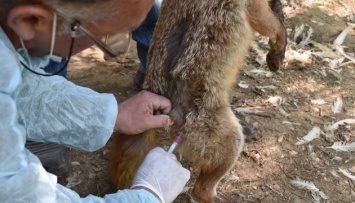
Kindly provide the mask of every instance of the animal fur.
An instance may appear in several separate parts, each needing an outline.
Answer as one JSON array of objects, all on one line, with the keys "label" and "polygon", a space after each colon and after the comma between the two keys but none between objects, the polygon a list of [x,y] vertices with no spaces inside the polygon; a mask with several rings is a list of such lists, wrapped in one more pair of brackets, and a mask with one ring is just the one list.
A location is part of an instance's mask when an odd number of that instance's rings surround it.
[{"label": "animal fur", "polygon": [[[251,24],[254,28],[260,20],[266,28],[272,30],[268,26],[282,25],[268,5],[267,0],[192,0],[188,1],[174,0],[165,0],[162,5],[160,17],[156,26],[149,52],[146,76],[143,88],[171,99],[172,107],[170,114],[174,121],[174,125],[166,129],[172,138],[178,133],[182,133],[182,141],[176,150],[201,170],[194,186],[193,194],[200,202],[213,202],[216,194],[216,188],[221,178],[235,165],[244,143],[244,136],[238,120],[230,108],[229,97],[229,92],[236,80],[237,74],[252,40]],[[162,145],[156,130],[152,129],[139,135],[117,135],[113,137],[110,164],[110,171],[114,184],[117,189],[129,188],[138,167],[150,149]],[[279,68],[284,56],[277,53],[284,51],[285,41],[281,42],[277,32],[265,32],[270,38],[271,44],[276,46],[270,48],[272,69]],[[266,12],[272,13],[271,24],[264,22],[268,20],[263,18],[264,14],[257,13],[255,18],[253,12]],[[260,10],[265,4],[268,9]]]}]

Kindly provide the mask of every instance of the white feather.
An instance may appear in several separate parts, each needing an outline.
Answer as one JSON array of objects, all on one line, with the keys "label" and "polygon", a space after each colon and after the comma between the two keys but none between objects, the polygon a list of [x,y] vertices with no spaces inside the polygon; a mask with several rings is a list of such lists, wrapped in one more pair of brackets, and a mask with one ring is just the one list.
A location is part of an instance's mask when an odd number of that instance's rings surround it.
[{"label": "white feather", "polygon": [[274,74],[272,72],[259,69],[254,68],[254,69],[251,70],[250,73],[253,73],[257,75],[265,75],[266,77],[270,77]]},{"label": "white feather", "polygon": [[294,37],[293,41],[296,41],[297,39],[302,33],[304,29],[304,24],[299,25],[301,26],[296,26],[295,29]]},{"label": "white feather", "polygon": [[81,184],[82,180],[78,179],[80,178],[78,177],[81,172],[75,172],[68,177],[66,179],[67,182],[66,187],[71,188],[72,188],[80,184]]},{"label": "white feather", "polygon": [[314,183],[307,181],[302,180],[297,177],[295,180],[290,181],[293,185],[301,189],[305,189],[311,191],[312,193],[313,198],[315,195],[318,196],[322,197],[324,199],[328,199],[327,195],[326,195],[315,186]]},{"label": "white feather", "polygon": [[341,73],[342,69],[339,69],[339,64],[343,63],[343,62],[345,58],[343,57],[339,57],[341,58],[334,59],[330,59],[329,62],[329,68],[337,72],[337,73]]},{"label": "white feather", "polygon": [[229,176],[225,176],[223,179],[226,183],[230,183],[230,182],[234,183],[239,181],[240,179],[238,176],[234,175],[227,175]]},{"label": "white feather", "polygon": [[284,108],[280,105],[278,108],[277,106],[277,108],[283,116],[288,117],[290,116],[290,114],[286,112]]},{"label": "white feather", "polygon": [[355,61],[355,59],[346,53],[345,52],[343,49],[344,48],[340,45],[334,45],[334,47],[338,53],[348,59],[352,62],[354,63]]},{"label": "white feather", "polygon": [[305,144],[320,136],[320,128],[318,126],[314,126],[311,131],[307,132],[309,133],[303,137],[297,142],[294,144],[299,145]]},{"label": "white feather", "polygon": [[251,45],[252,48],[257,54],[258,55],[255,60],[261,65],[267,64],[266,63],[266,56],[265,58],[266,53],[262,50],[256,42],[252,43],[252,47]]},{"label": "white feather", "polygon": [[314,28],[310,27],[307,33],[307,37],[303,39],[302,40],[299,44],[300,47],[304,47],[306,45],[311,43],[311,40],[310,39],[313,33],[313,29]]},{"label": "white feather", "polygon": [[325,128],[326,131],[334,131],[338,129],[340,125],[351,124],[355,124],[355,119],[343,119],[345,120],[341,120],[337,122],[332,125],[326,125]]},{"label": "white feather", "polygon": [[314,184],[314,183],[308,181],[302,180],[298,177],[294,180],[290,181],[291,183],[292,184],[297,187],[301,189],[304,189],[312,191],[319,191],[319,190]]},{"label": "white feather", "polygon": [[242,88],[247,89],[249,86],[246,82],[242,81],[241,80],[238,84],[239,87]]},{"label": "white feather", "polygon": [[341,45],[344,41],[348,33],[352,28],[352,27],[350,24],[348,27],[343,30],[333,42],[334,45]]},{"label": "white feather", "polygon": [[302,124],[301,123],[286,121],[282,121],[282,124],[286,124],[293,125],[301,126]]},{"label": "white feather", "polygon": [[343,102],[341,98],[339,97],[338,97],[335,102],[333,106],[331,108],[333,112],[333,113],[337,114],[341,112],[343,104]]},{"label": "white feather", "polygon": [[346,171],[346,170],[339,168],[339,171],[344,175],[350,179],[355,181],[355,176]]},{"label": "white feather", "polygon": [[277,89],[277,87],[273,85],[268,85],[264,86],[254,86],[258,89]]},{"label": "white feather", "polygon": [[315,100],[311,100],[311,103],[317,105],[322,105],[327,103],[322,99],[317,99]]},{"label": "white feather", "polygon": [[283,98],[279,96],[269,96],[269,97],[265,102],[271,103],[273,106],[277,106],[281,104],[283,100]]},{"label": "white feather", "polygon": [[342,151],[344,152],[355,151],[355,142],[348,144],[345,142],[335,142],[331,147],[327,147],[327,148],[331,148],[336,151]]},{"label": "white feather", "polygon": [[348,33],[354,26],[355,25],[350,25],[346,28],[345,28],[333,42],[333,44],[338,53],[339,53],[348,59],[353,62],[355,62],[355,59],[344,52],[343,47],[344,46],[341,46],[345,39]]}]

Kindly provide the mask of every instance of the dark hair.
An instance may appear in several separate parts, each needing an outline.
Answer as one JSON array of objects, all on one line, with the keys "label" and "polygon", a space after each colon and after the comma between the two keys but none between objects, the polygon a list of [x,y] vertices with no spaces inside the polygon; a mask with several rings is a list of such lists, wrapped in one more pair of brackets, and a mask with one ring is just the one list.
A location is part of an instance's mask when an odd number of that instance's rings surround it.
[{"label": "dark hair", "polygon": [[6,16],[8,11],[9,11],[11,7],[16,6],[14,5],[19,4],[23,2],[23,0],[3,0],[1,1],[0,2],[0,18],[2,18]]}]

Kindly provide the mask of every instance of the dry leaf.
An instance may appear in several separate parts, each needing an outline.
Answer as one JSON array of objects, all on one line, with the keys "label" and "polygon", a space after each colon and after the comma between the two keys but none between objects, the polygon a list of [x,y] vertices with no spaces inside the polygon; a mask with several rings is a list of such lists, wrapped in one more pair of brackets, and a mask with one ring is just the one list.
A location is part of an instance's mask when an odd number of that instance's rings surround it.
[{"label": "dry leaf", "polygon": [[331,46],[327,44],[325,45],[319,43],[314,41],[310,42],[316,47],[320,49],[322,51],[320,52],[313,52],[314,55],[317,55],[321,57],[330,58],[336,58],[340,57],[340,55],[334,51],[333,52],[333,47],[328,47]]},{"label": "dry leaf", "polygon": [[[285,55],[286,60],[289,61],[298,61],[304,64],[311,64],[312,62],[312,53],[310,51],[300,50],[297,51],[293,50],[288,50]],[[300,53],[301,52],[303,53]]]}]

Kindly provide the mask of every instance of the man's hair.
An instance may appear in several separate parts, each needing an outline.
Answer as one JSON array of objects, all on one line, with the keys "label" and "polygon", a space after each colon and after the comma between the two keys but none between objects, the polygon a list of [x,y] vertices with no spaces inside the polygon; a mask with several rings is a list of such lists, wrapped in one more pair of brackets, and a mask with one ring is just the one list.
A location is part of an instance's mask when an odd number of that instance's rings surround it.
[{"label": "man's hair", "polygon": [[118,12],[116,7],[111,5],[116,2],[112,0],[45,0],[44,3],[55,10],[60,14],[58,15],[63,15],[67,18],[75,19],[80,21],[82,23],[91,22],[95,22],[102,19],[108,19]]},{"label": "man's hair", "polygon": [[21,4],[44,4],[59,13],[59,15],[63,15],[69,19],[75,19],[81,21],[81,23],[91,22],[95,22],[103,18],[107,19],[115,13],[117,14],[117,8],[110,5],[115,2],[112,0],[45,0],[41,1],[37,0],[30,1],[26,0],[0,0],[0,18],[4,18],[7,14],[7,13],[13,6]]}]

